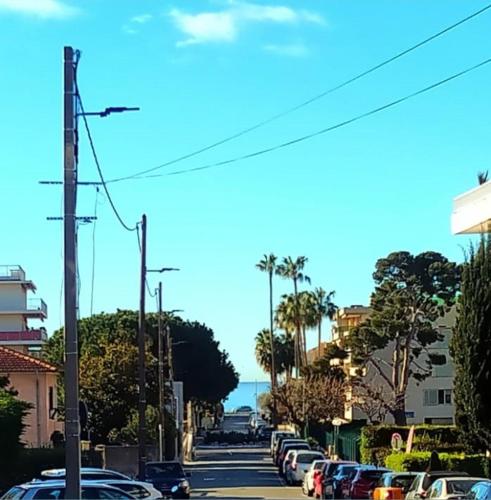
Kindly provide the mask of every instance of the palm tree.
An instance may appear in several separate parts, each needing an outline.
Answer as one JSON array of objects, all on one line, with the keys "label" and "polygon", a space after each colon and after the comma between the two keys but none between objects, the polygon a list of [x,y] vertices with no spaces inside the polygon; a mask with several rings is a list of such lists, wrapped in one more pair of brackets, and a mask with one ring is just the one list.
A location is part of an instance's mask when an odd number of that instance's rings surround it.
[{"label": "palm tree", "polygon": [[310,283],[310,278],[302,273],[308,259],[302,255],[293,260],[290,255],[289,257],[284,257],[281,264],[277,266],[276,273],[283,278],[292,280],[294,289],[295,320],[296,326],[296,336],[295,338],[297,355],[296,358],[296,375],[298,376],[301,365],[301,345],[300,341],[301,335],[301,328],[298,295],[298,284],[304,282]]},{"label": "palm tree", "polygon": [[312,294],[315,306],[316,324],[318,328],[318,359],[322,358],[321,357],[322,333],[322,321],[324,317],[326,317],[333,321],[337,308],[333,301],[335,294],[334,290],[327,293],[322,287],[317,287]]},{"label": "palm tree", "polygon": [[272,353],[271,360],[271,388],[273,392],[276,386],[275,352],[274,339],[273,308],[273,275],[276,269],[276,261],[277,257],[272,253],[268,255],[265,254],[261,260],[256,264],[256,268],[263,272],[268,273],[269,283],[269,291],[270,325],[270,353]]},{"label": "palm tree", "polygon": [[306,336],[306,329],[317,327],[317,320],[315,303],[315,299],[313,293],[309,291],[303,291],[298,294],[299,308],[299,312],[301,320],[301,324],[303,352],[303,361],[305,365],[308,363],[307,357]]},{"label": "palm tree", "polygon": [[291,334],[287,332],[285,332],[278,337],[276,343],[278,347],[278,357],[277,355],[278,363],[278,374],[283,374],[284,372],[286,376],[286,380],[290,380],[292,375],[292,370],[294,366],[295,362],[295,353],[294,340]]},{"label": "palm tree", "polygon": [[271,374],[272,370],[271,341],[271,332],[267,329],[263,329],[256,335],[255,342],[255,353],[256,359],[261,368],[267,373]]}]

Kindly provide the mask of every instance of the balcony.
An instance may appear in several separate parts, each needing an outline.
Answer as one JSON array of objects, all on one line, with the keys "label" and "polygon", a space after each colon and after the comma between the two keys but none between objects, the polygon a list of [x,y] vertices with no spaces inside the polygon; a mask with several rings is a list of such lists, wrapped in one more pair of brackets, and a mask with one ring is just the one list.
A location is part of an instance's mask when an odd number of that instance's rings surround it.
[{"label": "balcony", "polygon": [[38,298],[33,298],[28,300],[23,304],[16,304],[16,303],[7,305],[0,309],[0,315],[5,315],[12,316],[21,315],[26,318],[34,318],[43,320],[47,318],[47,305],[42,299]]},{"label": "balcony", "polygon": [[36,288],[33,282],[29,280],[26,280],[25,272],[21,266],[17,265],[0,265],[0,284],[21,284],[25,287],[35,292]]},{"label": "balcony", "polygon": [[6,345],[41,344],[47,341],[47,334],[46,329],[42,328],[37,329],[31,329],[23,331],[4,331],[0,332],[0,345]]}]

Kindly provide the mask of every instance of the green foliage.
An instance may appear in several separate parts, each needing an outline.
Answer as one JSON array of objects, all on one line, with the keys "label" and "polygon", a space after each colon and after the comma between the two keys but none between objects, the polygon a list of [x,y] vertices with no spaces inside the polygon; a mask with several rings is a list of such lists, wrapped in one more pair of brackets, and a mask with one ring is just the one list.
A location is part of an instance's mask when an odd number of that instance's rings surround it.
[{"label": "green foliage", "polygon": [[[90,415],[89,423],[95,442],[107,442],[109,433],[117,433],[128,425],[132,411],[136,411],[138,399],[137,340],[138,312],[118,310],[115,314],[102,313],[79,321],[80,380],[81,397],[87,404]],[[238,384],[238,376],[225,351],[221,350],[210,329],[200,323],[184,321],[177,317],[170,316],[165,318],[165,324],[169,326],[173,349],[174,380],[183,381],[185,401],[191,400],[204,404],[215,404],[225,398]],[[157,406],[158,395],[157,382],[158,378],[157,347],[158,319],[156,314],[148,314],[146,318],[147,346],[147,401],[149,405]],[[55,364],[61,365],[63,361],[63,331],[59,330],[49,339],[44,352],[45,358]],[[64,387],[62,378],[59,387]]]},{"label": "green foliage", "polygon": [[[371,297],[372,314],[367,320],[352,331],[347,339],[347,345],[351,350],[354,362],[362,367],[373,370],[385,387],[383,398],[386,408],[392,415],[397,424],[405,426],[405,396],[411,378],[419,381],[423,380],[431,374],[433,364],[442,364],[442,358],[425,356],[422,360],[418,360],[426,347],[441,339],[436,320],[447,312],[454,303],[459,286],[459,267],[437,252],[425,252],[414,256],[407,251],[390,253],[386,258],[378,259],[373,277],[377,286]],[[379,362],[376,352],[385,348],[390,344],[394,347],[392,368],[388,369]],[[362,378],[359,383],[363,384]]]},{"label": "green foliage", "polygon": [[491,237],[482,239],[478,248],[471,247],[468,261],[463,266],[461,294],[457,306],[458,315],[450,347],[455,367],[454,390],[455,414],[456,422],[462,433],[463,440],[472,449],[482,451],[491,449],[491,398],[489,397],[491,384]]},{"label": "green foliage", "polygon": [[[441,453],[439,456],[442,470],[446,470],[460,472],[467,472],[469,475],[477,477],[488,477],[490,459],[482,455],[474,455]],[[396,471],[425,471],[429,467],[431,456],[431,452],[414,452],[407,454],[398,452],[388,455],[385,461],[385,466]]]},{"label": "green foliage", "polygon": [[32,405],[17,398],[17,392],[8,387],[8,379],[0,376],[0,469],[12,461],[19,453],[22,448],[21,436],[25,428],[24,419],[32,407]]},{"label": "green foliage", "polygon": [[[361,433],[361,439],[360,450],[362,462],[383,465],[385,457],[392,453],[391,444],[391,438],[393,433],[399,433],[406,442],[411,426],[381,425],[376,426],[364,426]],[[413,442],[413,449],[416,453],[420,451],[429,452],[433,451],[460,452],[465,448],[460,443],[460,436],[456,427],[452,426],[443,426],[422,424],[416,426]]]}]

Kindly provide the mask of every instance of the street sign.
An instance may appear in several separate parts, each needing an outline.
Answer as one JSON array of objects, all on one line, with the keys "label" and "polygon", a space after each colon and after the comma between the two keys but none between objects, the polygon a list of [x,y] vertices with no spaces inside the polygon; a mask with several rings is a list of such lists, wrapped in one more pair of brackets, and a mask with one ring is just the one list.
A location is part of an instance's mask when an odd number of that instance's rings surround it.
[{"label": "street sign", "polygon": [[393,433],[391,439],[391,445],[392,449],[396,451],[400,451],[403,445],[403,441],[402,436],[398,433]]}]

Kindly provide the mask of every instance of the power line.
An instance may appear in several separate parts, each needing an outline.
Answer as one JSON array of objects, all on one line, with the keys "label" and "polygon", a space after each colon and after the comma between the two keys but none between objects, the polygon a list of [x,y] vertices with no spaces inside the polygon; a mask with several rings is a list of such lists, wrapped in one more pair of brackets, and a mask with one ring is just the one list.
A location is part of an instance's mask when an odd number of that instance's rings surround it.
[{"label": "power line", "polygon": [[225,160],[197,167],[190,168],[159,174],[155,174],[138,178],[140,179],[176,175],[223,166],[255,157],[294,145],[340,128],[395,106],[403,102],[434,89],[462,76],[490,63],[491,57],[473,66],[410,94],[364,113],[355,116],[349,119],[317,131],[279,144],[260,150]]},{"label": "power line", "polygon": [[94,296],[95,274],[96,248],[95,240],[96,232],[97,216],[97,212],[99,193],[99,189],[96,185],[96,193],[94,207],[94,216],[95,218],[93,222],[92,233],[92,258],[91,281],[91,288],[90,311],[90,316],[94,315],[93,314]]},{"label": "power line", "polygon": [[[148,293],[152,298],[157,296],[156,292],[152,292],[147,279],[145,275],[145,282],[146,288]],[[139,224],[137,224],[137,232],[136,230],[138,244],[140,255],[142,251],[141,238],[140,240],[139,228]]]},{"label": "power line", "polygon": [[479,10],[458,21],[412,46],[381,62],[341,83],[297,105],[257,123],[221,140],[187,154],[181,156],[154,167],[126,176],[113,179],[106,181],[109,183],[122,181],[138,177],[188,159],[229,142],[255,130],[305,107],[322,98],[356,81],[401,58],[415,50],[440,37],[465,23],[482,14],[491,8],[491,2]]},{"label": "power line", "polygon": [[77,96],[80,107],[81,113],[80,113],[83,119],[89,142],[92,153],[99,175],[101,181],[108,200],[114,213],[122,227],[128,231],[136,231],[136,225],[133,227],[128,226],[123,220],[115,206],[108,189],[107,184],[104,178],[92,137],[83,105],[77,82],[76,84]]}]

